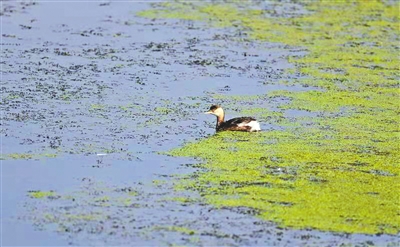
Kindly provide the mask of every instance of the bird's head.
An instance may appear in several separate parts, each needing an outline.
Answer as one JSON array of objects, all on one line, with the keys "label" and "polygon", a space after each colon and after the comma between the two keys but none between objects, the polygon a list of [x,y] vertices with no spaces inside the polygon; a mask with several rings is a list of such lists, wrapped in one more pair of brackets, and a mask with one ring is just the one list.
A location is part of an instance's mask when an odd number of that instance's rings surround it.
[{"label": "bird's head", "polygon": [[205,114],[211,114],[217,116],[222,116],[224,114],[223,110],[220,106],[216,105],[212,105],[209,110],[210,111],[205,112]]}]

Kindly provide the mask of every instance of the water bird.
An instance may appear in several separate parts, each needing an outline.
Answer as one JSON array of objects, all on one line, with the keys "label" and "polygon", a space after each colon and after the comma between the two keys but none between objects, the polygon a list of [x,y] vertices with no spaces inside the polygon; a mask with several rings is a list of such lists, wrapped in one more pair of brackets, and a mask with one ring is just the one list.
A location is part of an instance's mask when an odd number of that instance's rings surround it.
[{"label": "water bird", "polygon": [[223,121],[225,116],[224,111],[220,106],[216,105],[212,105],[209,110],[210,111],[205,112],[205,114],[211,114],[216,116],[217,118],[216,129],[217,133],[219,131],[243,131],[252,132],[261,131],[259,122],[255,119],[251,117],[240,117],[231,119],[227,121]]}]

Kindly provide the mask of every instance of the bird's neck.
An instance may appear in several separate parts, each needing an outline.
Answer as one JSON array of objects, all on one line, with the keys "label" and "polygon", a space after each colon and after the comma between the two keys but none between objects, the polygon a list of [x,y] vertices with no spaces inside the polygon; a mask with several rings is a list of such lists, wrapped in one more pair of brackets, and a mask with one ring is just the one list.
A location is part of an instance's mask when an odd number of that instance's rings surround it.
[{"label": "bird's neck", "polygon": [[217,118],[217,122],[216,127],[218,128],[224,121],[224,114],[220,114],[222,115],[218,115]]}]

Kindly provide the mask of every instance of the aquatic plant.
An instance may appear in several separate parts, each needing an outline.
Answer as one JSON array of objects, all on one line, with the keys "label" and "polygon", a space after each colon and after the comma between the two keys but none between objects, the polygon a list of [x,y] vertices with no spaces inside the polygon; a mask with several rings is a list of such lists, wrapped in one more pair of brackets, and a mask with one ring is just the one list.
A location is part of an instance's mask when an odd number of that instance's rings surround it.
[{"label": "aquatic plant", "polygon": [[38,199],[45,198],[52,196],[53,196],[56,194],[52,191],[31,191],[28,193],[30,197]]},{"label": "aquatic plant", "polygon": [[[161,4],[155,9],[142,12],[140,16],[155,18],[176,18],[194,20],[203,20],[214,26],[235,27],[238,32],[245,32],[250,39],[282,43],[292,46],[306,48],[308,52],[305,56],[287,58],[297,67],[286,72],[301,75],[300,79],[282,82],[283,85],[296,84],[319,89],[302,92],[275,91],[263,96],[270,99],[279,98],[289,99],[288,103],[279,105],[281,113],[292,108],[315,113],[315,117],[305,118],[293,118],[289,121],[283,121],[286,129],[253,134],[244,133],[222,133],[196,143],[192,143],[171,151],[170,155],[198,157],[204,160],[207,171],[200,171],[193,175],[195,179],[182,179],[177,188],[197,190],[207,202],[219,207],[246,207],[256,209],[260,217],[274,221],[283,227],[308,228],[353,233],[377,234],[375,233],[398,234],[400,230],[398,211],[400,206],[399,151],[399,74],[398,43],[400,39],[398,27],[399,19],[398,5],[379,1],[356,2],[312,1],[296,5],[302,10],[287,17],[262,8],[254,9],[242,2],[234,2],[229,4],[177,3]],[[260,108],[252,111],[265,116],[272,115],[275,119],[287,118],[285,114],[270,114],[268,109]],[[245,102],[254,98],[221,96],[226,101]]]},{"label": "aquatic plant", "polygon": [[58,156],[58,153],[40,153],[36,154],[30,153],[11,153],[3,156],[0,156],[1,159],[31,159],[50,158],[54,158]]},{"label": "aquatic plant", "polygon": [[187,228],[186,227],[174,226],[154,226],[152,229],[156,231],[160,231],[161,230],[166,231],[170,231],[183,233],[189,235],[194,235],[195,233],[195,231]]}]

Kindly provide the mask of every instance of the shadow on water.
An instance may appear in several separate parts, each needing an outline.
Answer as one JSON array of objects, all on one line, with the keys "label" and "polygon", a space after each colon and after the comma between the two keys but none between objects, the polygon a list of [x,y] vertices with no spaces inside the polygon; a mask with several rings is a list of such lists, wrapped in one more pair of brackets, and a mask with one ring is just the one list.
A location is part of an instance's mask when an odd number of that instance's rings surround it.
[{"label": "shadow on water", "polygon": [[[193,202],[182,201],[182,194],[190,192],[176,192],[173,188],[175,179],[194,171],[195,160],[164,156],[156,153],[211,135],[215,123],[201,113],[214,102],[213,95],[261,95],[273,90],[286,88],[274,83],[282,79],[292,79],[282,71],[291,66],[285,57],[303,55],[304,51],[286,49],[277,44],[239,43],[235,41],[238,35],[231,30],[211,28],[196,23],[181,21],[151,20],[135,17],[134,13],[150,7],[146,3],[43,2],[35,3],[3,2],[2,102],[2,178],[3,245],[129,245],[162,245],[173,244],[196,245],[265,245],[313,243],[332,244],[365,238],[356,235],[346,238],[316,231],[279,229],[272,224],[253,217],[247,209],[215,209],[200,202],[196,194],[192,194]],[[274,107],[277,103],[259,101],[257,107]],[[310,90],[299,87],[290,87],[290,90]],[[272,128],[267,122],[263,128]]]}]

